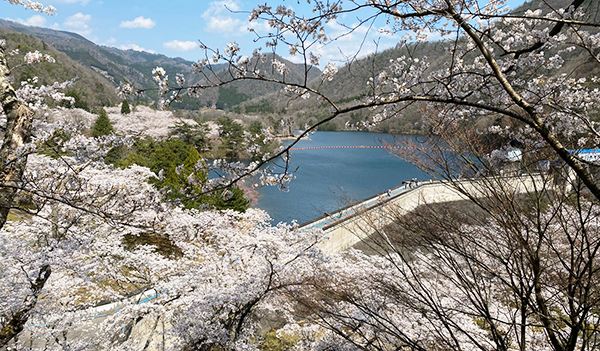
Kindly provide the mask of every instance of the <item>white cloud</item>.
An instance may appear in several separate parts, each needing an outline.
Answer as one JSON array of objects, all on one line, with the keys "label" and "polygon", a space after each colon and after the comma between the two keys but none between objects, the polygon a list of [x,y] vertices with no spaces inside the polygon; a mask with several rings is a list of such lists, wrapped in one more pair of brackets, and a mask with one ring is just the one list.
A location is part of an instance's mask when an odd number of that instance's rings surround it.
[{"label": "white cloud", "polygon": [[140,16],[131,21],[122,21],[119,27],[124,28],[138,28],[149,29],[153,28],[156,24],[156,22],[149,18],[145,18],[142,16]]},{"label": "white cloud", "polygon": [[74,15],[67,18],[63,24],[65,29],[85,36],[91,34],[92,31],[88,24],[89,20],[90,22],[93,16],[81,13],[78,13]]},{"label": "white cloud", "polygon": [[163,44],[164,47],[168,49],[179,51],[188,51],[196,49],[199,45],[195,42],[191,41],[186,41],[172,40],[174,41],[167,42]]},{"label": "white cloud", "polygon": [[124,45],[120,45],[118,48],[122,50],[128,50],[141,51],[151,53],[155,53],[154,51],[150,50],[148,50],[136,44],[128,44]]},{"label": "white cloud", "polygon": [[36,26],[41,27],[45,25],[47,20],[46,21],[46,17],[39,15],[33,15],[33,16],[25,20],[20,18],[16,19],[6,18],[6,20],[7,20],[30,26]]},{"label": "white cloud", "polygon": [[82,3],[80,4],[84,6],[86,5],[91,1],[89,0],[54,0],[51,2],[56,3],[71,4],[78,3]]},{"label": "white cloud", "polygon": [[212,17],[207,19],[206,26],[206,30],[210,32],[214,32],[218,33],[229,32],[227,33],[237,32],[242,25],[242,21],[229,17]]},{"label": "white cloud", "polygon": [[34,15],[27,20],[27,25],[40,27],[45,25],[47,20],[45,19],[47,18],[41,15]]},{"label": "white cloud", "polygon": [[267,21],[256,20],[251,22],[246,22],[246,27],[245,29],[251,28],[252,29],[258,33],[265,33],[271,31],[272,29],[269,25]]},{"label": "white cloud", "polygon": [[210,32],[229,33],[240,32],[240,30],[245,24],[247,27],[247,22],[233,17],[231,11],[238,11],[240,8],[236,1],[231,1],[225,0],[223,1],[215,1],[209,4],[209,8],[200,16],[206,21],[205,25],[205,29]]},{"label": "white cloud", "polygon": [[237,3],[237,1],[227,0],[222,0],[220,1],[214,1],[209,4],[209,8],[204,12],[202,16],[219,16],[224,13],[231,14],[232,11],[239,11],[240,7]]},{"label": "white cloud", "polygon": [[109,38],[108,40],[106,40],[105,44],[107,45],[111,45],[116,43],[117,41],[117,39],[113,37]]},{"label": "white cloud", "polygon": [[[322,69],[327,63],[332,62],[338,63],[338,65],[347,63],[349,60],[360,59],[376,52],[380,52],[395,46],[398,42],[399,38],[397,34],[391,33],[388,28],[384,27],[380,28],[369,28],[366,26],[360,26],[356,23],[350,24],[349,27],[356,28],[352,31],[338,23],[333,21],[326,24],[327,37],[330,41],[324,45],[320,44],[312,47],[313,54],[320,55],[321,59],[319,65]],[[300,55],[288,56],[284,57],[294,63],[301,63],[303,59]]]}]

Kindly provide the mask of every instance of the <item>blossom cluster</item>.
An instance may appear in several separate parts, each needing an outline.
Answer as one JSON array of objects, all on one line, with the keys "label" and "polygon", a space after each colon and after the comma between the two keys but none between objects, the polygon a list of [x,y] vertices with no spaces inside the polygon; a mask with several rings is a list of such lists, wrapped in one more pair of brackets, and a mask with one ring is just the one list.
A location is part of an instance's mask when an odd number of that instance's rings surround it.
[{"label": "blossom cluster", "polygon": [[73,85],[76,80],[75,79],[61,83],[56,82],[51,85],[37,85],[38,79],[39,78],[35,77],[27,80],[28,81],[21,82],[21,87],[16,92],[17,97],[28,104],[31,109],[36,110],[44,109],[46,106],[46,99],[50,98],[56,101],[66,101],[70,103],[74,103],[74,98],[65,95],[64,90]]},{"label": "blossom cluster", "polygon": [[26,9],[30,9],[37,12],[44,13],[47,15],[54,15],[55,10],[56,10],[53,6],[49,6],[45,7],[42,3],[34,1],[28,0],[7,0],[10,4],[22,6]]},{"label": "blossom cluster", "polygon": [[27,64],[39,63],[43,62],[54,63],[56,62],[54,58],[51,56],[47,54],[43,54],[36,50],[35,52],[29,52],[25,54],[24,58],[24,62]]}]

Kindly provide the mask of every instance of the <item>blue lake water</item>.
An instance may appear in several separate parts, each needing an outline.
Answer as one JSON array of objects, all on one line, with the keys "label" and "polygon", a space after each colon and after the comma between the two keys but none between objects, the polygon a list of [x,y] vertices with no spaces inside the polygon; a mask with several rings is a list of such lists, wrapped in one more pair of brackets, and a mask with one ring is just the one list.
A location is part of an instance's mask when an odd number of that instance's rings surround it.
[{"label": "blue lake water", "polygon": [[[259,188],[259,202],[254,206],[267,211],[273,219],[273,223],[295,221],[303,223],[345,206],[352,202],[356,202],[400,185],[403,180],[415,178],[422,180],[431,178],[411,164],[392,155],[382,149],[358,148],[356,149],[324,149],[291,151],[291,170],[298,169],[295,174],[296,178],[290,183],[288,192],[283,192],[274,187]],[[307,139],[299,141],[293,148],[302,148],[340,146],[362,146],[381,145],[382,139],[393,143],[394,137],[388,134],[357,132],[316,132]]]}]

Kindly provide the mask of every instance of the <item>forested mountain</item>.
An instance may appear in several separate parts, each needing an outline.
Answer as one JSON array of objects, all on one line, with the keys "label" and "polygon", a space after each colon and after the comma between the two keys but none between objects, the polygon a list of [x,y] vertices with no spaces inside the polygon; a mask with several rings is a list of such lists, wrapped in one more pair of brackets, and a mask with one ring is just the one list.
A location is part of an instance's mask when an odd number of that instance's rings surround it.
[{"label": "forested mountain", "polygon": [[[241,80],[217,89],[207,89],[199,99],[207,106],[214,106],[219,109],[232,109],[240,112],[239,105],[247,101],[262,101],[267,95],[271,101],[268,105],[272,107],[276,105],[275,101],[281,101],[283,104],[287,99],[281,94],[284,87],[280,84],[257,80]],[[293,63],[279,56],[272,53],[267,53],[264,62],[253,59],[249,66],[257,68],[261,75],[268,79],[271,78],[289,83],[301,84],[305,82],[309,82],[317,78],[321,72],[318,67],[311,66],[306,68],[302,65]],[[226,81],[231,79],[231,73],[227,70],[218,71],[213,77],[209,76],[209,81],[214,82],[221,80]],[[273,59],[284,63],[288,70],[284,77],[272,66]],[[282,112],[284,107],[277,110]],[[244,107],[243,112],[247,111]]]},{"label": "forested mountain", "polygon": [[[432,71],[438,69],[447,61],[444,53],[447,49],[448,44],[444,42],[433,42],[420,42],[400,48],[394,48],[379,52],[349,63],[341,67],[333,80],[323,82],[319,79],[312,82],[313,86],[322,85],[321,90],[328,96],[332,97],[336,104],[343,106],[365,98],[373,93],[367,82],[389,67],[391,61],[403,56],[417,58],[430,62]],[[415,107],[406,109],[403,119],[396,119],[392,122],[385,122],[378,126],[378,131],[392,131],[408,133],[418,132],[421,112]],[[291,108],[300,120],[308,119],[302,123],[319,120],[319,116],[326,116],[326,111],[316,107],[314,101],[298,101]],[[329,124],[324,127],[327,129],[342,129],[346,121],[356,122],[369,117],[371,110],[361,110],[336,121],[335,125]]]},{"label": "forested mountain", "polygon": [[87,67],[70,58],[64,53],[57,50],[35,36],[14,31],[0,25],[0,37],[6,39],[9,50],[18,49],[22,53],[37,50],[55,57],[56,63],[43,63],[36,65],[20,65],[20,62],[12,62],[14,83],[18,88],[22,82],[37,76],[40,84],[49,85],[56,81],[60,82],[78,78],[74,85],[67,93],[77,99],[78,107],[89,108],[93,106],[108,105],[113,104],[118,101],[115,91],[114,84],[105,78],[92,71]]},{"label": "forested mountain", "polygon": [[[0,34],[4,36],[11,35],[9,42],[15,45],[28,46],[22,42],[34,42],[29,36],[17,36],[16,32],[27,33],[39,38],[35,47],[42,49],[53,47],[67,55],[71,60],[58,59],[59,64],[46,71],[51,72],[55,70],[69,74],[61,75],[56,72],[49,78],[43,73],[35,73],[41,77],[63,80],[72,78],[72,70],[55,68],[59,66],[72,66],[74,61],[80,64],[77,76],[86,78],[86,87],[79,88],[90,102],[95,105],[96,101],[114,102],[116,98],[110,90],[127,80],[140,88],[156,88],[151,72],[157,66],[162,66],[173,81],[176,73],[183,73],[188,83],[207,83],[207,77],[193,72],[192,62],[179,58],[170,58],[163,55],[96,45],[78,34],[22,25],[11,21],[0,20]],[[270,63],[273,58],[286,64],[290,71],[286,76],[286,81],[296,83],[308,79],[314,87],[321,85],[322,90],[339,104],[349,103],[370,93],[366,82],[387,67],[392,60],[402,56],[428,59],[431,70],[440,69],[447,61],[448,55],[443,54],[450,49],[446,41],[417,42],[401,49],[393,48],[350,62],[340,68],[334,80],[330,82],[321,82],[320,71],[317,67],[306,68],[271,54],[265,63],[259,63],[258,68],[268,77],[280,78]],[[295,115],[297,128],[311,122],[316,122],[327,114],[314,99],[289,101],[283,94],[281,85],[260,81],[238,81],[225,87],[205,90],[199,98],[184,97],[184,101],[172,104],[175,109],[197,109],[208,107],[252,114]],[[570,53],[568,63],[556,74],[565,73],[577,76],[588,74],[596,68],[591,61],[591,57],[581,50]],[[416,107],[405,110],[405,118],[389,123],[379,125],[381,131],[415,132],[419,129],[420,112]],[[550,8],[565,8],[568,4],[567,0],[550,0],[542,3],[528,2],[513,12],[522,13],[527,10],[541,9],[545,12]],[[368,111],[362,111],[338,120],[334,123],[323,127],[331,129],[341,129],[346,121],[358,121],[367,117]],[[227,80],[228,74],[224,64],[212,65],[213,72],[207,75],[212,81]],[[587,12],[598,14],[599,3],[589,2]],[[148,102],[156,98],[151,90],[146,98]],[[23,71],[22,78],[32,76],[30,71]],[[96,73],[84,72],[86,67]]]},{"label": "forested mountain", "polygon": [[180,72],[188,77],[192,75],[191,62],[178,58],[171,58],[161,55],[131,50],[123,50],[97,45],[81,36],[74,33],[43,28],[23,25],[10,21],[0,20],[0,26],[24,33],[32,34],[58,50],[65,53],[72,59],[104,76],[117,85],[125,81],[129,81],[143,88],[154,87],[151,74],[152,69],[159,65],[169,72]]},{"label": "forested mountain", "polygon": [[[48,47],[52,47],[65,54],[71,59],[92,70],[112,83],[113,87],[127,81],[142,89],[155,88],[156,85],[152,78],[152,70],[158,66],[163,67],[174,83],[175,74],[179,73],[184,75],[188,83],[206,82],[205,76],[193,72],[192,66],[193,62],[178,58],[170,58],[163,55],[131,50],[123,50],[111,47],[97,45],[81,36],[74,33],[24,25],[10,21],[0,20],[0,34],[9,33],[26,33],[38,38]],[[204,92],[199,99],[184,98],[184,102],[174,104],[173,108],[195,109],[214,106],[218,108],[230,108],[246,100],[275,93],[281,90],[281,86],[262,82],[239,82],[225,89],[210,89]],[[293,82],[304,80],[304,68],[279,57],[275,57],[290,67],[290,73],[286,78]],[[274,73],[269,61],[258,65],[262,72],[268,77]],[[227,79],[227,71],[219,72],[226,67],[222,64],[212,66],[219,79]],[[320,74],[319,68],[313,67],[308,72],[308,80],[313,79]],[[20,40],[25,40],[25,36],[11,37],[10,40],[15,45],[20,45]],[[62,60],[57,60],[58,64],[62,65]],[[150,91],[149,98],[154,97]],[[70,78],[66,75],[63,79]]]}]

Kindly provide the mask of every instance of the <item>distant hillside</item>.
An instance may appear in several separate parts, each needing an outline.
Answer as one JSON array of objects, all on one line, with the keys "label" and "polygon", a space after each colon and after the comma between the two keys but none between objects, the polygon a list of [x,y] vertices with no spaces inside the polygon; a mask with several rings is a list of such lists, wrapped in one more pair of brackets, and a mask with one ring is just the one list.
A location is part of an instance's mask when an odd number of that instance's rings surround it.
[{"label": "distant hillside", "polygon": [[[416,57],[422,59],[426,58],[431,64],[432,69],[437,69],[444,63],[445,57],[444,52],[447,42],[426,42],[413,44],[406,47],[389,49],[354,61],[338,68],[338,72],[331,82],[322,82],[319,75],[312,79],[309,85],[318,89],[340,106],[351,104],[356,100],[363,100],[370,92],[367,81],[389,67],[390,60],[395,59],[401,56]],[[243,111],[247,113],[259,113],[271,112],[294,116],[296,127],[301,128],[307,123],[311,125],[329,116],[328,107],[320,105],[313,96],[308,100],[298,99],[291,101],[277,93],[243,103]],[[389,132],[414,133],[419,131],[418,125],[421,120],[421,112],[415,107],[406,109],[404,118],[382,123],[376,131]],[[336,119],[321,127],[322,130],[342,130],[347,121],[357,122],[366,119],[374,112],[370,109],[364,109]]]},{"label": "distant hillside", "polygon": [[[267,96],[272,100],[285,99],[281,95],[284,85],[255,80],[242,80],[217,89],[208,89],[202,93],[199,99],[206,106],[213,106],[219,109],[239,111],[239,105],[244,105],[243,102],[263,99]],[[250,67],[256,66],[260,72],[265,78],[270,79],[284,80],[289,83],[296,83],[308,82],[319,76],[321,72],[318,67],[310,67],[305,70],[303,65],[293,63],[279,56],[269,53],[265,62],[258,62],[254,61],[250,63]],[[273,68],[272,62],[275,59],[285,64],[289,71],[284,77]],[[212,81],[220,80],[224,81],[231,79],[231,75],[226,69],[216,73],[216,77],[211,78]]]},{"label": "distant hillside", "polygon": [[[430,65],[430,71],[437,70],[447,63],[448,57],[445,53],[448,45],[454,45],[453,41],[437,41],[414,43],[405,47],[389,49],[354,61],[340,68],[333,81],[322,83],[319,77],[310,82],[312,86],[317,87],[326,95],[339,105],[350,104],[355,100],[360,99],[369,94],[369,89],[366,83],[368,79],[387,69],[391,60],[403,56],[422,59],[426,58]],[[305,123],[313,124],[329,115],[326,107],[322,107],[313,99],[304,100],[299,99],[292,102],[276,99],[267,96],[257,100],[246,102],[247,106],[260,106],[262,111],[280,111],[285,110],[287,114],[295,116],[296,126],[301,128]],[[566,64],[557,72],[543,72],[550,75],[565,73],[578,77],[594,75],[600,75],[600,70],[588,53],[578,49],[566,55]],[[382,123],[376,131],[391,132],[412,133],[419,132],[421,117],[421,112],[417,105],[409,107],[405,110],[401,119],[395,119]],[[542,9],[545,14],[550,8],[555,9],[565,8],[573,1],[566,0],[529,1],[512,13],[522,13],[529,9]],[[346,121],[356,122],[369,117],[374,112],[369,109],[355,112],[350,115],[340,117],[335,120],[324,125],[322,129],[329,130],[343,129]],[[583,10],[594,18],[600,23],[600,1],[586,0],[582,6]]]},{"label": "distant hillside", "polygon": [[[51,55],[56,59],[56,63],[43,63],[18,67],[11,72],[15,80],[14,85],[19,88],[20,82],[38,76],[40,84],[48,85],[56,81],[66,81],[78,77],[79,79],[69,93],[78,97],[79,103],[89,108],[114,104],[119,100],[115,92],[115,87],[110,81],[81,64],[73,60],[47,43],[32,35],[22,33],[0,26],[0,37],[6,39],[9,51],[18,48],[22,54],[37,50]],[[18,66],[15,61],[10,66]]]},{"label": "distant hillside", "polygon": [[[150,53],[99,46],[77,34],[42,28],[25,26],[14,22],[0,20],[0,35],[12,33],[9,41],[21,46],[20,41],[33,42],[29,36],[16,36],[15,31],[31,34],[49,44],[38,41],[36,48],[54,47],[81,65],[80,69],[88,68],[96,73],[86,75],[94,78],[90,87],[80,88],[88,95],[99,95],[95,100],[111,102],[115,99],[114,94],[106,92],[111,83],[112,89],[126,80],[142,88],[156,88],[150,72],[157,66],[163,66],[172,80],[176,73],[183,73],[188,83],[206,83],[201,75],[194,73],[191,68],[192,62]],[[444,63],[446,58],[444,46],[449,44],[441,42],[416,43],[400,49],[394,48],[360,59],[342,67],[332,82],[321,83],[319,76],[321,72],[315,67],[310,68],[306,77],[303,66],[289,62],[279,57],[270,56],[265,63],[259,65],[260,70],[268,77],[282,78],[272,68],[271,61],[274,57],[285,63],[290,70],[285,81],[297,83],[307,78],[313,86],[317,86],[338,104],[347,104],[368,94],[367,79],[387,68],[390,60],[402,56],[427,57],[431,64],[431,70],[439,69]],[[290,101],[282,92],[283,85],[256,81],[241,81],[216,89],[206,89],[199,98],[185,97],[183,103],[174,103],[171,108],[197,110],[209,107],[260,116],[267,115],[276,119],[282,116],[292,115],[296,117],[297,127],[302,127],[306,123],[315,123],[328,114],[314,99]],[[562,71],[579,76],[593,74],[598,65],[591,65],[589,56],[580,51],[573,51]],[[381,131],[397,131],[410,133],[419,130],[420,112],[415,106],[405,111],[403,121],[381,124]],[[520,14],[528,9],[566,8],[572,0],[530,1],[513,11]],[[368,117],[370,111],[364,110],[344,117],[323,127],[333,129],[340,129],[347,120],[356,121]],[[582,7],[600,21],[600,1],[587,0]],[[212,68],[217,72],[217,79],[227,80],[225,65],[216,65]],[[37,74],[45,77],[45,82],[50,82],[55,75],[51,69],[46,77],[44,72]],[[20,78],[27,78],[32,72],[20,72]],[[155,96],[150,92],[144,101],[154,100]],[[72,61],[66,61],[57,56],[60,66],[63,61],[72,66]],[[83,78],[84,73],[76,73]]]},{"label": "distant hillside", "polygon": [[[116,48],[96,45],[78,34],[44,28],[27,26],[10,21],[0,20],[0,29],[16,31],[33,35],[54,47],[82,65],[87,67],[111,81],[115,87],[126,81],[130,82],[141,88],[155,88],[156,84],[152,79],[151,71],[159,65],[165,69],[170,78],[174,80],[176,72],[183,74],[189,84],[200,82],[203,77],[193,72],[191,66],[193,62],[178,58],[172,58],[162,55],[130,50],[121,50]],[[198,99],[185,98],[183,103],[175,103],[173,108],[194,109],[215,106],[222,108],[231,108],[243,101],[263,96],[279,91],[282,86],[261,82],[239,82],[225,89],[216,89],[208,90]],[[303,79],[303,67],[279,58],[280,61],[285,62],[290,69],[289,80],[293,82],[298,82]],[[267,63],[261,65],[260,69],[267,77],[271,77],[272,68],[269,59]],[[312,79],[320,74],[319,69],[315,67],[310,70],[308,80]],[[224,64],[213,65],[214,70],[218,72],[225,68]],[[227,73],[223,72],[219,76],[224,79]],[[149,98],[155,97],[150,93]]]},{"label": "distant hillside", "polygon": [[160,65],[169,72],[176,72],[184,74],[189,79],[193,79],[193,75],[190,62],[179,58],[173,59],[160,55],[130,50],[123,50],[97,45],[81,36],[74,33],[24,25],[10,21],[0,20],[0,28],[4,27],[16,31],[33,35],[54,47],[82,65],[88,67],[112,82],[113,88],[124,82],[128,81],[142,88],[151,88],[155,87],[151,74],[153,68]]}]

